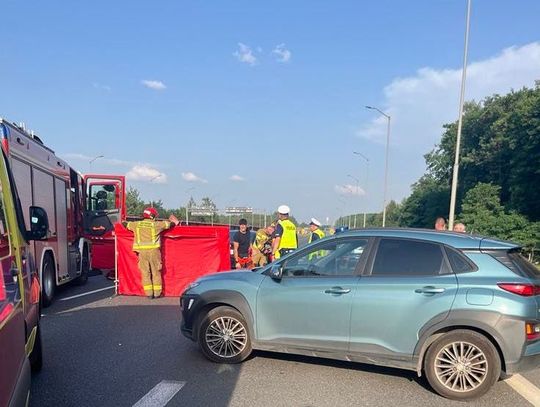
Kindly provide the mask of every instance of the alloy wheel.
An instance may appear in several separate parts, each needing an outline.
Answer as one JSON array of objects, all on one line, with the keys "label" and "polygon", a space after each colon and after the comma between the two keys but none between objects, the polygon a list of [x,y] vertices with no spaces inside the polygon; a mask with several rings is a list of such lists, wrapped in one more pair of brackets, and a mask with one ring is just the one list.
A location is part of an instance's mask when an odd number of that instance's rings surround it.
[{"label": "alloy wheel", "polygon": [[483,351],[469,342],[452,342],[441,349],[436,356],[435,361],[435,373],[437,378],[443,386],[452,391],[465,393],[477,389],[485,380],[488,375],[489,368],[487,358]]},{"label": "alloy wheel", "polygon": [[227,316],[217,318],[210,323],[206,330],[205,337],[206,344],[212,353],[222,358],[232,358],[240,354],[245,348],[247,344],[247,335],[246,330],[243,324],[235,318]]}]

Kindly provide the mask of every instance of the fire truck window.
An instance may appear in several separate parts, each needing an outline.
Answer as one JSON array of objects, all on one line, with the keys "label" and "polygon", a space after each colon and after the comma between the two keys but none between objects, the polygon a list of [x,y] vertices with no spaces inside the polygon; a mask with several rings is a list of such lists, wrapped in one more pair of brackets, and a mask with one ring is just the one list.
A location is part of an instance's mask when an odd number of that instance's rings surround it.
[{"label": "fire truck window", "polygon": [[91,204],[91,210],[99,211],[106,210],[115,209],[115,185],[91,185],[90,190]]}]

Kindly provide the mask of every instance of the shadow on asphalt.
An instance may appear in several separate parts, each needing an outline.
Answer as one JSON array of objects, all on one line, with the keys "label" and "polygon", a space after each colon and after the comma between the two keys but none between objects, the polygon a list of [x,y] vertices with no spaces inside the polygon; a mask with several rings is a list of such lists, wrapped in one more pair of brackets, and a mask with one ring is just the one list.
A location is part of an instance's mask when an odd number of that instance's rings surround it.
[{"label": "shadow on asphalt", "polygon": [[279,360],[325,366],[340,369],[345,369],[351,371],[356,371],[377,374],[387,376],[393,376],[407,379],[411,382],[415,382],[432,393],[433,391],[424,376],[418,377],[417,373],[412,371],[395,368],[372,365],[355,362],[351,362],[307,356],[263,351],[255,351],[249,358],[259,357],[268,358]]},{"label": "shadow on asphalt", "polygon": [[[66,310],[61,302],[50,307],[53,312],[42,320],[42,331],[44,355],[43,370],[32,377],[31,406],[132,406],[160,382],[164,380],[182,381],[187,383],[168,406],[228,406],[241,370],[241,365],[223,365],[210,363],[201,354],[193,342],[183,337],[180,331],[180,315],[178,306],[161,304],[157,301],[135,305],[125,305],[113,298],[110,304],[105,300],[93,308],[76,308],[75,299],[67,302]],[[101,298],[107,298],[107,294],[100,292],[91,301]],[[88,296],[80,298],[79,306],[89,300]]]}]

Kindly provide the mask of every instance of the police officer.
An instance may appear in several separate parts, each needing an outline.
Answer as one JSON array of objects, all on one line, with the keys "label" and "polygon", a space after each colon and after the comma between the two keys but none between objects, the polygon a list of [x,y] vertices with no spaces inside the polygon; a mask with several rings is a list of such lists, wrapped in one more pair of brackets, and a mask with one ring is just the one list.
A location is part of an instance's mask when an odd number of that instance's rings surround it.
[{"label": "police officer", "polygon": [[279,221],[277,222],[272,249],[274,259],[278,259],[282,256],[298,248],[298,241],[296,231],[296,226],[289,218],[290,208],[286,205],[282,205],[278,207],[278,213]]},{"label": "police officer", "polygon": [[143,221],[127,222],[126,228],[134,233],[133,249],[138,255],[138,266],[141,273],[143,289],[148,298],[157,298],[161,296],[162,290],[162,286],[161,271],[162,267],[161,252],[161,233],[174,225],[179,223],[178,219],[173,215],[169,216],[169,221],[157,221],[158,212],[155,208],[150,207],[143,210]]},{"label": "police officer", "polygon": [[325,233],[320,229],[321,225],[321,223],[315,218],[311,218],[310,227],[311,233],[309,238],[308,243],[321,239],[325,237]]}]

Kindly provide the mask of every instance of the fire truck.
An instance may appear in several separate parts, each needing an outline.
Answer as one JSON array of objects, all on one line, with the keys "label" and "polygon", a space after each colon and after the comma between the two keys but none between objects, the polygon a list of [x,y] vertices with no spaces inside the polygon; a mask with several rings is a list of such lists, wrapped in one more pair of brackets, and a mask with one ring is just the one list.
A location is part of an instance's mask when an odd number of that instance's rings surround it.
[{"label": "fire truck", "polygon": [[[98,253],[98,258],[106,258],[109,264],[114,261],[114,244],[110,239],[114,222],[122,220],[125,197],[125,181],[123,177],[107,176],[84,176],[72,168],[32,132],[26,131],[23,126],[0,119],[0,136],[2,149],[7,157],[23,209],[33,206],[41,207],[48,213],[49,227],[47,239],[33,242],[31,246],[32,256],[35,260],[41,283],[42,305],[47,307],[53,300],[56,287],[72,281],[81,284],[86,283],[92,262],[92,242],[104,242],[109,251]],[[31,218],[24,212],[24,223],[29,230]]]}]

